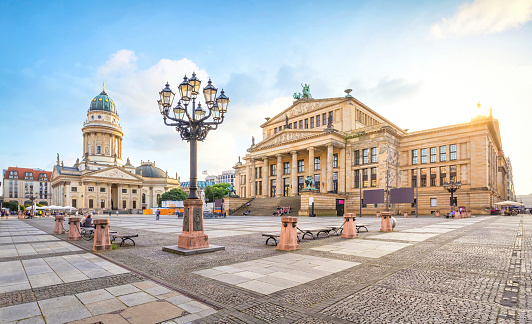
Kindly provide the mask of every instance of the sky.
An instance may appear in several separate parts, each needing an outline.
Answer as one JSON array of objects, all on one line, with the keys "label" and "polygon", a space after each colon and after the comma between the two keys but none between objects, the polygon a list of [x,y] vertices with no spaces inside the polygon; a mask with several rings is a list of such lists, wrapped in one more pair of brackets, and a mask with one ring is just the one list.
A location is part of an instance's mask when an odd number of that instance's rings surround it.
[{"label": "sky", "polygon": [[102,82],[106,83],[106,91],[116,104],[124,134],[122,156],[130,158],[133,165],[149,160],[171,175],[178,173],[184,182],[189,178],[189,147],[172,127],[165,126],[157,106],[158,93],[168,80],[174,92],[184,76],[196,72],[204,87],[209,79],[230,98],[229,109],[223,124],[198,145],[198,170],[214,175],[230,169],[251,145],[251,137],[262,139],[261,124],[292,104],[294,92],[301,92],[301,83],[307,83],[314,98],[340,97],[347,88],[353,89],[352,95],[400,127],[412,131],[468,122],[477,113],[476,104],[480,101],[484,114],[492,107],[494,118],[499,119],[504,153],[511,158],[516,194],[532,194],[532,144],[529,126],[532,120],[532,0],[357,1],[17,1],[3,0],[0,7],[0,170],[12,166],[52,170],[58,152],[65,165],[72,165],[82,154],[82,126],[92,99],[102,91]]}]

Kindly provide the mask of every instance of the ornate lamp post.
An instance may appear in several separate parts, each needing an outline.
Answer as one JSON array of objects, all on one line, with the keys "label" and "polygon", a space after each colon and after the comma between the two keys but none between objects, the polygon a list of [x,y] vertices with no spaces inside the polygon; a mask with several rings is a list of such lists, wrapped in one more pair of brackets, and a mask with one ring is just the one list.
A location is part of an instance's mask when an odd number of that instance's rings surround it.
[{"label": "ornate lamp post", "polygon": [[454,200],[453,195],[457,190],[461,188],[461,182],[457,182],[453,181],[451,182],[445,182],[443,185],[445,189],[451,193],[450,202],[450,206],[453,207],[454,205]]},{"label": "ornate lamp post", "polygon": [[[184,203],[183,232],[179,235],[177,249],[173,250],[163,247],[163,250],[183,254],[193,254],[185,250],[202,249],[212,251],[209,247],[208,237],[203,230],[203,204],[197,195],[197,141],[204,141],[209,131],[217,129],[218,125],[222,123],[229,104],[229,99],[222,90],[220,95],[216,97],[217,90],[209,79],[207,86],[202,89],[208,114],[203,108],[200,102],[196,105],[196,101],[200,90],[201,82],[194,72],[189,80],[185,75],[183,82],[178,86],[180,98],[176,106],[171,109],[175,94],[167,82],[165,88],[159,93],[160,97],[158,104],[165,125],[175,127],[182,139],[189,142],[190,146],[190,190],[188,198]],[[220,247],[215,250],[224,248]]]}]

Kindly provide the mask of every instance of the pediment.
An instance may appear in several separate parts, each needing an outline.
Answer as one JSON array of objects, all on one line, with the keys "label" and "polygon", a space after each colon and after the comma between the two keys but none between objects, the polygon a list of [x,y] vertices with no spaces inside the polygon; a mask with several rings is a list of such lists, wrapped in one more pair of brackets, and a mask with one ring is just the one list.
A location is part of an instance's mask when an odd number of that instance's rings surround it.
[{"label": "pediment", "polygon": [[117,167],[113,167],[108,169],[96,171],[92,173],[85,175],[88,176],[98,178],[118,179],[131,180],[142,180],[141,178]]},{"label": "pediment", "polygon": [[284,130],[275,135],[262,141],[248,149],[249,152],[259,150],[268,147],[279,145],[286,143],[308,138],[324,134],[324,130],[307,130],[303,131],[295,130]]},{"label": "pediment", "polygon": [[294,104],[283,111],[263,124],[262,127],[281,122],[285,121],[287,116],[289,120],[292,118],[314,111],[327,107],[335,105],[345,100],[345,98],[336,98],[332,99],[310,100],[303,99],[296,101]]}]

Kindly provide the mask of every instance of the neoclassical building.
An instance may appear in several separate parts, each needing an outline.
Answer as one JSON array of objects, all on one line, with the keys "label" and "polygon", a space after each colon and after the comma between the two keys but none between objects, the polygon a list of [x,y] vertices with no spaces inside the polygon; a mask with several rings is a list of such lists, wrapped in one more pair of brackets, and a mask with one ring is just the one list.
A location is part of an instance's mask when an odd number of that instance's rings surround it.
[{"label": "neoclassical building", "polygon": [[[487,213],[494,203],[508,198],[508,166],[504,155],[498,122],[492,115],[475,117],[470,122],[414,132],[410,132],[399,127],[347,93],[345,97],[321,99],[306,98],[297,100],[289,107],[261,125],[263,136],[262,141],[252,144],[243,160],[235,165],[235,188],[239,197],[253,197],[257,199],[270,197],[301,196],[301,215],[308,215],[309,197],[313,197],[317,215],[335,215],[339,204],[347,211],[359,214],[363,190],[413,187],[417,189],[419,213],[426,214],[437,211],[448,212],[450,205],[450,195],[443,186],[444,182],[460,181],[463,185],[454,195],[456,205],[465,207],[478,214]],[[304,177],[312,174],[318,191],[313,193],[304,192]],[[396,204],[390,207],[397,213],[414,213],[414,204]],[[366,205],[362,203],[362,214],[371,214],[384,209],[384,204]]]},{"label": "neoclassical building", "polygon": [[115,104],[105,91],[105,84],[103,91],[91,101],[86,120],[82,126],[83,142],[83,155],[80,162],[79,158],[73,166],[66,166],[60,161],[58,153],[56,164],[53,169],[51,180],[52,186],[52,205],[69,206],[83,210],[132,210],[156,207],[158,200],[163,193],[173,188],[180,188],[180,181],[177,173],[175,178],[169,177],[168,173],[155,166],[155,162],[141,162],[140,166],[134,168],[128,157],[124,165],[122,151],[122,142],[123,134]]}]

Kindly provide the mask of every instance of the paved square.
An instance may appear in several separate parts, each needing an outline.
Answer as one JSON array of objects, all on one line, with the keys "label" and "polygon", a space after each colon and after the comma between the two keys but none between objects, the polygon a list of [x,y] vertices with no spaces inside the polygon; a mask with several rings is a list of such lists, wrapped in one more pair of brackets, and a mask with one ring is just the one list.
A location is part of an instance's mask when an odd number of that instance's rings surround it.
[{"label": "paved square", "polygon": [[372,258],[378,258],[412,245],[413,244],[406,243],[390,242],[373,240],[357,239],[351,239],[346,241],[314,248],[312,250],[327,252],[346,255],[358,256]]}]

